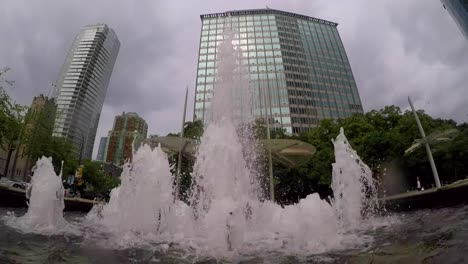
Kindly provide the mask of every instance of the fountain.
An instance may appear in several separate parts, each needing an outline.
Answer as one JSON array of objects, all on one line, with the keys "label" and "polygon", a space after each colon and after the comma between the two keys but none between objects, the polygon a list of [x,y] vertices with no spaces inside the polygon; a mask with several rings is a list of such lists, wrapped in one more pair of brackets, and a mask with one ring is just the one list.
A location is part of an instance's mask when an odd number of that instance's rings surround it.
[{"label": "fountain", "polygon": [[142,146],[136,153],[132,164],[127,164],[122,175],[122,185],[112,192],[110,202],[97,214],[94,210],[88,218],[114,235],[119,246],[133,246],[151,241],[193,250],[198,254],[219,258],[227,258],[270,251],[303,254],[319,253],[343,247],[343,242],[355,239],[351,231],[359,226],[368,196],[374,189],[372,177],[369,170],[349,145],[342,131],[335,141],[336,162],[333,166],[333,189],[335,196],[331,205],[316,194],[311,194],[297,204],[283,207],[275,203],[258,199],[265,196],[260,191],[258,180],[261,176],[254,167],[256,156],[252,150],[256,143],[246,128],[253,120],[250,87],[240,64],[241,50],[233,45],[234,32],[227,30],[225,40],[218,48],[219,61],[216,85],[212,102],[212,115],[202,136],[192,177],[193,181],[189,205],[173,199],[173,179],[170,173],[166,154],[159,148],[152,150],[147,146]]},{"label": "fountain", "polygon": [[[352,233],[362,223],[362,213],[373,206],[366,201],[375,189],[369,169],[359,158],[349,145],[342,130],[334,142],[336,161],[333,165],[333,184],[334,198],[330,204],[313,193],[295,204],[283,207],[271,201],[264,201],[258,178],[263,177],[256,166],[255,140],[249,128],[253,121],[252,96],[247,76],[241,65],[242,51],[233,44],[234,32],[227,29],[224,42],[218,48],[218,64],[217,81],[212,102],[212,117],[207,124],[198,149],[188,204],[174,199],[173,177],[170,172],[167,156],[160,147],[153,149],[143,144],[134,155],[133,162],[125,165],[121,178],[121,185],[113,190],[108,204],[96,206],[87,216],[83,223],[86,227],[85,238],[105,240],[107,246],[127,247],[158,246],[164,249],[176,248],[199,255],[213,257],[220,259],[274,252],[289,254],[315,254],[343,248],[351,241],[355,246],[362,242]],[[22,220],[24,226],[56,228],[64,223],[62,215],[63,201],[60,178],[54,174],[49,160],[43,158],[38,163],[33,182],[30,208]],[[92,236],[103,231],[105,236]]]},{"label": "fountain", "polygon": [[358,228],[362,220],[362,215],[370,215],[374,214],[378,203],[376,195],[377,194],[371,170],[359,157],[350,145],[344,133],[343,128],[340,128],[340,133],[333,142],[335,151],[335,158],[336,162],[332,165],[333,169],[332,174],[332,188],[334,195],[332,204],[336,211],[342,228],[351,229]]},{"label": "fountain", "polygon": [[25,231],[48,234],[59,233],[63,231],[71,231],[69,225],[63,217],[64,201],[64,189],[62,183],[61,171],[59,175],[55,173],[51,158],[42,157],[37,162],[33,170],[35,175],[31,178],[31,183],[26,192],[28,200],[29,198],[28,210],[24,216],[18,218],[13,216],[8,221],[11,225],[21,230]]}]

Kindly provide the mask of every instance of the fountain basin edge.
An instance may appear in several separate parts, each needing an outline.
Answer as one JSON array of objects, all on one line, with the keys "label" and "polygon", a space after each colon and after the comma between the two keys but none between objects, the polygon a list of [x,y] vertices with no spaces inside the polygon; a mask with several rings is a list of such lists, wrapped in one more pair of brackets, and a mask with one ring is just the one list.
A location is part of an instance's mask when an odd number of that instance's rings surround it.
[{"label": "fountain basin edge", "polygon": [[430,209],[455,206],[468,203],[468,179],[465,179],[443,186],[439,189],[433,188],[422,191],[413,191],[381,198],[378,200],[383,204],[387,210],[394,211],[408,211],[420,209]]}]

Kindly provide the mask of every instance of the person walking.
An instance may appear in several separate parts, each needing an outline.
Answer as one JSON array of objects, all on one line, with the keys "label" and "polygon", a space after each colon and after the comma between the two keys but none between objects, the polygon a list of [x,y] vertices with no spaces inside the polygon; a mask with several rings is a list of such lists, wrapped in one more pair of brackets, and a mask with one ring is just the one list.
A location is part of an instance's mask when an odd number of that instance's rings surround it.
[{"label": "person walking", "polygon": [[419,179],[419,176],[417,176],[417,190],[420,191],[422,190],[421,183]]}]

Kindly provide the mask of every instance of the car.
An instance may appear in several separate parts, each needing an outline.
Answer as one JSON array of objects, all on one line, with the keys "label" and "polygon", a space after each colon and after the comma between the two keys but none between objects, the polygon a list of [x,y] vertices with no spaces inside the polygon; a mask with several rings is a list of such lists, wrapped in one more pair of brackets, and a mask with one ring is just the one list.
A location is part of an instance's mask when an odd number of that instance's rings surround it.
[{"label": "car", "polygon": [[29,183],[22,181],[17,181],[6,178],[2,178],[1,180],[0,178],[0,185],[6,186],[12,188],[20,189],[22,190],[26,190],[30,184],[31,183]]},{"label": "car", "polygon": [[25,191],[26,191],[28,187],[31,184],[24,182],[20,182],[13,181],[9,182],[6,186],[7,186],[11,188],[19,189]]},{"label": "car", "polygon": [[0,181],[0,185],[11,187],[10,186],[15,183],[14,181],[10,180],[7,178],[1,178]]},{"label": "car", "polygon": [[16,182],[12,184],[11,183],[10,187],[18,189],[25,190],[27,189],[29,185],[28,183],[20,182]]}]

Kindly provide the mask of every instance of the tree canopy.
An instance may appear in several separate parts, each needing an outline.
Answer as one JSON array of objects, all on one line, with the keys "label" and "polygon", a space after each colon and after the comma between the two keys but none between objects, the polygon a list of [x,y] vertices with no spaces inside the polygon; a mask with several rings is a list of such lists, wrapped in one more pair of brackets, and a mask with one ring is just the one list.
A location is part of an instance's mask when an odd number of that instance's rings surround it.
[{"label": "tree canopy", "polygon": [[83,178],[86,184],[91,185],[86,187],[91,187],[92,191],[97,194],[102,194],[111,190],[116,187],[120,184],[120,178],[112,176],[106,175],[103,170],[101,162],[89,160],[85,160],[83,163]]},{"label": "tree canopy", "polygon": [[12,156],[13,151],[19,147],[21,137],[24,131],[24,125],[23,127],[27,107],[21,105],[12,100],[6,91],[4,86],[12,86],[13,82],[9,81],[5,78],[5,74],[9,71],[9,68],[0,69],[0,148],[7,152],[6,164],[4,170],[0,174],[7,176],[8,169]]},{"label": "tree canopy", "polygon": [[[0,70],[0,147],[7,152],[7,165],[14,159],[11,154],[16,149],[22,148],[21,155],[27,156],[32,162],[28,166],[33,166],[35,161],[43,156],[52,157],[55,170],[58,173],[61,167],[61,162],[64,161],[64,170],[63,175],[73,174],[78,164],[77,160],[72,151],[73,147],[72,143],[67,138],[52,137],[53,124],[55,113],[55,105],[51,108],[35,112],[31,111],[28,107],[18,104],[12,100],[4,88],[6,86],[11,86],[13,82],[6,80],[5,75],[9,69],[5,68]],[[7,167],[6,165],[5,172],[0,172],[6,175]]]},{"label": "tree canopy", "polygon": [[[419,149],[410,155],[405,155],[405,150],[411,146],[415,140],[421,138],[412,112],[408,111],[402,112],[398,106],[387,106],[380,110],[374,110],[362,115],[355,115],[348,118],[335,120],[327,119],[322,121],[319,126],[300,135],[301,139],[317,147],[317,152],[310,161],[297,170],[304,172],[303,178],[315,181],[312,185],[318,187],[329,186],[331,182],[331,165],[334,161],[333,145],[331,139],[338,135],[340,127],[342,127],[350,143],[364,162],[370,167],[382,185],[389,181],[393,181],[397,177],[403,177],[403,184],[395,192],[401,191],[412,186],[417,175],[423,178],[428,187],[433,183],[432,175],[424,148]],[[451,181],[466,175],[468,167],[464,166],[459,154],[466,153],[467,141],[466,136],[468,132],[464,131],[452,141],[444,142],[434,146],[432,148],[442,181]],[[422,110],[418,110],[418,115],[427,134],[437,131],[456,128],[462,131],[461,126],[457,127],[453,120],[434,119]],[[388,176],[387,168],[398,168],[398,172]]]}]

